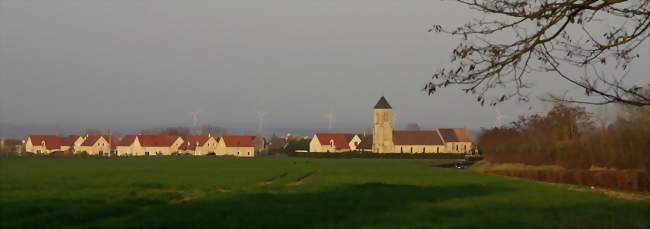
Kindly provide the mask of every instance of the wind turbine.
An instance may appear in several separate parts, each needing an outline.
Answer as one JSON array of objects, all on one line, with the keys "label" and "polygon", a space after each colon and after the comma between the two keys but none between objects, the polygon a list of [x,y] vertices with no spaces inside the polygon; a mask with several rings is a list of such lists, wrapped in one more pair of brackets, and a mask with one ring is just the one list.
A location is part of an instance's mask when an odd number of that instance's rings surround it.
[{"label": "wind turbine", "polygon": [[495,126],[497,127],[501,127],[503,124],[503,119],[507,117],[509,117],[504,115],[497,109],[495,109],[495,110],[497,114],[495,122]]},{"label": "wind turbine", "polygon": [[335,117],[334,113],[331,110],[329,113],[324,116],[327,118],[328,118],[328,129],[331,130],[332,128]]},{"label": "wind turbine", "polygon": [[199,113],[202,111],[199,109],[196,110],[192,112],[189,112],[192,117],[192,126],[194,130],[196,130],[199,122],[199,117],[198,119]]},{"label": "wind turbine", "polygon": [[258,111],[257,113],[258,121],[258,133],[260,133],[261,134],[263,130],[264,118],[267,114],[267,112],[262,112]]}]

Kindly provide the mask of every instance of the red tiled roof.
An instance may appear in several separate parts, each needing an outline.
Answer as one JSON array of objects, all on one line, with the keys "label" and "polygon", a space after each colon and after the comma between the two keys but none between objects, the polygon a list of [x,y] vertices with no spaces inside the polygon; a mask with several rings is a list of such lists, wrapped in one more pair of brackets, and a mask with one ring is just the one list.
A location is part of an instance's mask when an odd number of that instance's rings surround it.
[{"label": "red tiled roof", "polygon": [[442,137],[445,142],[458,142],[458,139],[453,129],[440,128],[438,130],[440,133]]},{"label": "red tiled roof", "polygon": [[345,136],[348,143],[353,140],[353,139],[355,136],[359,136],[361,138],[362,135],[358,134],[344,134],[344,136]]},{"label": "red tiled roof", "polygon": [[334,147],[337,149],[349,149],[349,142],[347,139],[345,134],[337,133],[315,133],[316,136],[321,145],[330,145],[332,140],[333,141]]},{"label": "red tiled roof", "polygon": [[184,142],[179,148],[179,150],[195,150],[197,146],[193,144],[192,144],[189,142]]},{"label": "red tiled roof", "polygon": [[193,136],[189,136],[185,142],[190,143],[195,146],[197,145],[202,146],[207,143],[207,142],[211,137],[208,135],[195,135]]},{"label": "red tiled roof", "polygon": [[445,142],[469,142],[471,141],[467,133],[467,129],[463,128],[442,128],[438,129]]},{"label": "red tiled roof", "polygon": [[128,135],[122,138],[122,139],[118,144],[118,146],[128,146],[132,145],[136,138],[137,138],[141,146],[146,147],[171,147],[178,137],[171,136],[167,135],[153,134],[144,134],[142,135]]},{"label": "red tiled roof", "polygon": [[393,131],[393,140],[395,145],[445,145],[441,137],[436,130],[430,131]]},{"label": "red tiled roof", "polygon": [[47,149],[59,149],[61,145],[61,140],[58,136],[54,135],[31,135],[28,137],[31,141],[33,145],[37,146],[43,144],[41,143],[45,143],[46,150]]},{"label": "red tiled roof", "polygon": [[100,138],[104,138],[106,141],[110,141],[110,139],[108,136],[100,135],[88,135],[84,141],[81,145],[82,146],[93,146]]},{"label": "red tiled roof", "polygon": [[241,135],[223,135],[222,138],[227,148],[228,147],[254,147],[252,140],[253,140],[253,136]]},{"label": "red tiled roof", "polygon": [[75,142],[76,141],[81,137],[77,135],[70,135],[66,137],[61,137],[60,140],[60,144],[63,146],[73,146]]},{"label": "red tiled roof", "polygon": [[135,140],[137,136],[138,135],[126,135],[118,142],[117,146],[128,146],[132,145]]},{"label": "red tiled roof", "polygon": [[177,139],[177,137],[175,137],[167,135],[137,135],[137,137],[140,143],[143,147],[169,147],[173,145],[173,144]]},{"label": "red tiled roof", "polygon": [[118,137],[113,136],[109,136],[108,135],[109,139],[107,139],[112,148],[117,147],[120,142]]},{"label": "red tiled roof", "polygon": [[454,128],[454,133],[455,133],[458,140],[462,142],[469,142],[472,140],[470,140],[468,132],[466,128]]},{"label": "red tiled roof", "polygon": [[207,141],[212,137],[208,135],[195,135],[187,138],[187,139],[179,148],[179,149],[184,150],[195,150],[197,146],[201,146],[206,145]]}]

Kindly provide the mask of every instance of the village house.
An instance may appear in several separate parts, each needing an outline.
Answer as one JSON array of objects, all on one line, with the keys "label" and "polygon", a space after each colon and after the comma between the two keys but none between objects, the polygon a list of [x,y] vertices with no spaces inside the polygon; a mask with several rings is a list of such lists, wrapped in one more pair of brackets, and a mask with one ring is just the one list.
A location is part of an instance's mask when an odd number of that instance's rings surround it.
[{"label": "village house", "polygon": [[362,140],[359,134],[344,134],[345,138],[348,143],[350,151],[357,151],[360,143],[361,143]]},{"label": "village house", "polygon": [[30,153],[37,154],[48,154],[61,151],[61,140],[59,136],[53,135],[31,135],[27,137],[25,145],[25,151]]},{"label": "village house", "polygon": [[220,138],[216,155],[224,155],[242,157],[255,157],[255,147],[253,143],[253,136],[243,135],[225,135]]},{"label": "village house", "polygon": [[161,134],[143,134],[141,135],[128,135],[122,138],[122,139],[117,146],[117,152],[118,156],[141,156],[164,155],[170,155],[177,152],[184,140],[180,137]]},{"label": "village house", "polygon": [[316,133],[311,140],[309,145],[310,152],[326,152],[330,153],[341,152],[347,152],[351,151],[350,144],[345,134],[339,133]]},{"label": "village house", "polygon": [[183,143],[179,148],[179,153],[194,155],[198,156],[199,155],[207,155],[210,153],[216,153],[218,149],[218,140],[210,134],[206,135],[199,135],[189,136]]},{"label": "village house", "polygon": [[81,136],[77,135],[70,135],[66,137],[60,137],[60,151],[68,153],[72,153],[76,152],[77,148],[85,141],[85,138]]},{"label": "village house", "polygon": [[83,139],[85,139],[79,146],[75,147],[75,154],[82,154],[103,156],[107,156],[111,154],[112,150],[117,143],[117,139],[110,137],[112,136],[100,135],[88,135]]}]

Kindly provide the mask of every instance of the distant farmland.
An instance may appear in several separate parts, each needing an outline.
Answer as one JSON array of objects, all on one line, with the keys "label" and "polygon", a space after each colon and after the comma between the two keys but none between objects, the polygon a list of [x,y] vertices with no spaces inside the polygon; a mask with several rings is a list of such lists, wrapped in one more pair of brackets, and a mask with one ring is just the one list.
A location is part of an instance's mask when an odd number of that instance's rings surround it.
[{"label": "distant farmland", "polygon": [[431,164],[449,162],[443,160],[331,159],[272,157],[251,159],[203,157],[153,157],[149,158],[18,158],[0,159],[0,227],[5,228],[146,228],[157,227],[180,228],[358,228],[362,227],[381,228],[433,228],[479,227],[598,228],[650,228],[650,201],[614,199],[595,192],[572,192],[569,186],[534,182],[464,171],[431,167]]}]

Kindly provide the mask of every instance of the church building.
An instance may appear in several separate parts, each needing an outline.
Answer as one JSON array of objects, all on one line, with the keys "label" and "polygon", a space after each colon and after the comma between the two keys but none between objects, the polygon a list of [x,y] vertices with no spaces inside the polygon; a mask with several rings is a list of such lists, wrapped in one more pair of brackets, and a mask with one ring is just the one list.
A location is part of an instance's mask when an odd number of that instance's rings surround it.
[{"label": "church building", "polygon": [[[373,109],[373,124],[372,147],[372,152],[379,153],[467,153],[471,147],[471,143],[466,133],[466,129],[462,128],[450,129],[453,131],[446,131],[449,129],[445,129],[445,137],[444,139],[439,129],[415,131],[395,131],[393,127],[392,107],[383,95]],[[446,143],[446,139],[453,139],[453,143]],[[368,145],[363,142],[362,145]],[[455,136],[459,134],[463,136]]]}]

